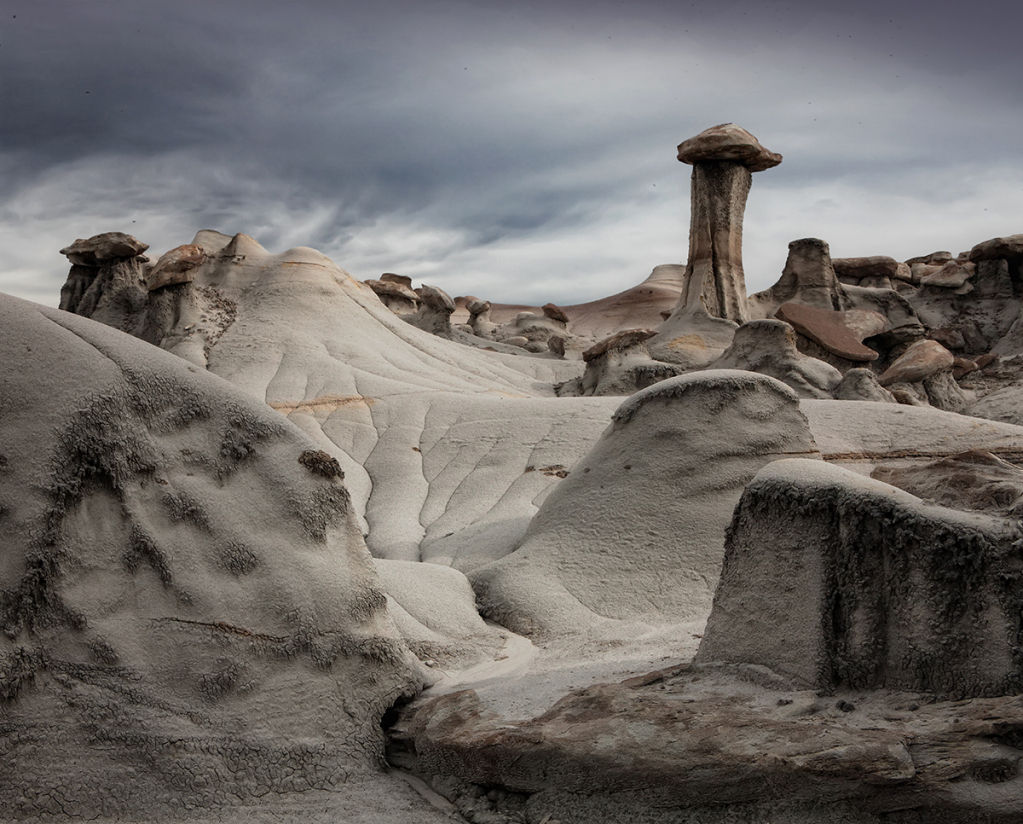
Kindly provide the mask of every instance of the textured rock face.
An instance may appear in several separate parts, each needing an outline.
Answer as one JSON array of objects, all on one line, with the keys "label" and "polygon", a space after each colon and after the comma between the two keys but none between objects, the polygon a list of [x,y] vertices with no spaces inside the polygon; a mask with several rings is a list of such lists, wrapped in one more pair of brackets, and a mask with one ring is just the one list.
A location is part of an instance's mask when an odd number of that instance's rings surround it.
[{"label": "textured rock face", "polygon": [[1013,464],[983,450],[972,450],[935,461],[907,467],[893,466],[880,466],[871,473],[871,477],[906,491],[916,496],[954,509],[999,512],[1018,517],[1023,511],[1023,471]]},{"label": "textured rock face", "polygon": [[818,454],[793,391],[774,379],[752,373],[721,370],[675,377],[638,392],[618,408],[611,425],[590,452],[548,496],[515,553],[469,574],[484,615],[518,632],[551,635],[579,631],[605,618],[673,622],[702,617],[709,605],[718,574],[723,531],[742,488],[759,468],[783,454]]},{"label": "textured rock face", "polygon": [[802,354],[797,350],[795,333],[790,325],[779,320],[761,320],[748,323],[739,328],[731,345],[709,368],[714,369],[737,369],[768,375],[790,386],[802,398],[831,398],[833,390],[841,380],[841,373],[834,367],[820,360]]},{"label": "textured rock face", "polygon": [[508,719],[487,711],[475,692],[467,690],[410,705],[392,730],[387,754],[393,763],[418,772],[476,822],[557,821],[572,824],[643,821],[652,824],[734,824],[738,822],[899,824],[1014,824],[1023,777],[1018,773],[1020,697],[946,702],[912,693],[844,693],[830,696],[789,688],[764,666],[680,665],[623,681],[574,690],[543,715],[526,720]]},{"label": "textured rock face", "polygon": [[374,768],[381,751],[380,716],[398,697],[416,692],[422,678],[387,614],[384,600],[341,479],[308,466],[313,443],[277,413],[226,383],[166,353],[91,321],[5,297],[0,300],[0,344],[8,366],[0,390],[0,511],[5,535],[0,551],[0,814],[5,820],[56,817],[167,820],[189,809],[271,802],[294,791],[337,791],[354,775]]},{"label": "textured rock face", "polygon": [[692,177],[690,240],[686,287],[680,300],[680,307],[703,306],[712,317],[728,319],[741,324],[748,319],[744,273],[742,267],[742,219],[752,180],[750,170],[739,164],[727,161],[707,161],[694,166]]},{"label": "textured rock face", "polygon": [[744,492],[729,530],[721,581],[697,660],[761,664],[805,687],[828,690],[839,688],[925,691],[954,699],[1023,693],[1023,652],[1014,641],[1020,631],[1023,600],[1017,581],[1023,556],[1020,527],[1015,519],[963,512],[924,503],[903,491],[823,463],[786,459],[762,470]]}]

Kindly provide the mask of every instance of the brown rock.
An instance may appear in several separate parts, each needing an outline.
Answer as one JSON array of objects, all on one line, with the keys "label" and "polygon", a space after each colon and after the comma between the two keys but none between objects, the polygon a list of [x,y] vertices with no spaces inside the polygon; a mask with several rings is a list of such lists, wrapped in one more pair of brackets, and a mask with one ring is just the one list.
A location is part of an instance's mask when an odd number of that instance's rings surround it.
[{"label": "brown rock", "polygon": [[877,278],[893,278],[909,280],[910,271],[893,258],[885,256],[871,256],[869,257],[841,258],[832,258],[832,262],[836,275],[840,278],[847,278],[858,281],[868,277]]},{"label": "brown rock", "polygon": [[403,276],[393,273],[383,273],[378,280],[385,282],[397,283],[405,286],[411,290],[412,286],[412,282],[411,278],[407,276]]},{"label": "brown rock", "polygon": [[878,353],[863,344],[862,339],[867,336],[883,330],[886,323],[884,317],[877,313],[859,312],[863,316],[876,316],[873,325],[877,329],[868,328],[867,334],[863,333],[862,326],[867,326],[869,318],[863,318],[861,328],[854,328],[846,322],[846,312],[822,309],[793,303],[786,303],[779,307],[776,313],[777,318],[788,323],[799,332],[814,341],[831,353],[852,361],[861,362],[869,362],[878,359]]},{"label": "brown rock", "polygon": [[709,161],[729,161],[743,166],[753,172],[762,171],[778,165],[782,162],[782,155],[766,150],[752,134],[732,123],[728,123],[712,127],[696,136],[686,140],[678,146],[678,160],[691,165]]},{"label": "brown rock", "polygon": [[976,362],[978,369],[983,370],[993,365],[997,365],[1000,357],[995,353],[989,352],[976,359]]},{"label": "brown rock", "polygon": [[555,335],[548,338],[547,343],[549,351],[559,357],[564,357],[565,353],[565,338]]},{"label": "brown rock", "polygon": [[418,304],[421,298],[408,286],[403,283],[396,281],[372,280],[365,280],[365,284],[369,286],[379,296],[385,296],[401,298],[414,304]]},{"label": "brown rock", "polygon": [[972,360],[960,357],[956,357],[954,361],[952,373],[953,378],[957,381],[966,375],[978,370],[979,368],[976,362]]},{"label": "brown rock", "polygon": [[567,324],[569,322],[569,318],[563,309],[551,303],[547,303],[541,308],[546,317],[559,322]]},{"label": "brown rock", "polygon": [[896,383],[910,383],[922,380],[940,372],[950,370],[954,363],[954,356],[945,347],[933,340],[921,340],[911,345],[880,377],[880,383],[884,386]]},{"label": "brown rock", "polygon": [[975,245],[970,251],[968,256],[970,261],[977,261],[1001,259],[1023,259],[1023,233],[1011,236],[994,238]]},{"label": "brown rock", "polygon": [[137,257],[150,247],[130,235],[118,232],[108,232],[85,239],[77,239],[73,244],[60,250],[60,254],[67,256],[71,264],[87,266],[99,266],[108,261]]},{"label": "brown rock", "polygon": [[588,362],[612,350],[623,350],[645,341],[655,334],[654,330],[644,329],[622,331],[599,342],[582,353],[583,361]]},{"label": "brown rock", "polygon": [[207,258],[202,246],[187,244],[175,248],[162,255],[147,277],[147,289],[151,292],[170,285],[192,282],[195,276],[195,271]]}]

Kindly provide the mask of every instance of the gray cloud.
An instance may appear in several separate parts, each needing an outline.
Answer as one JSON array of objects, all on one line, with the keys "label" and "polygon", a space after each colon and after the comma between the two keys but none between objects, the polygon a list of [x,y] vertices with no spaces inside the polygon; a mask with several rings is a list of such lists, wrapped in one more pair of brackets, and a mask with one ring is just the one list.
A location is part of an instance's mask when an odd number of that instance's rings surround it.
[{"label": "gray cloud", "polygon": [[745,259],[752,289],[767,286],[781,269],[788,240],[818,233],[840,254],[916,254],[1023,230],[1018,198],[1023,169],[1015,143],[1023,122],[1019,57],[1007,22],[985,3],[944,7],[897,3],[857,4],[855,15],[809,3],[573,3],[441,2],[356,4],[329,2],[6,2],[0,25],[0,187],[9,194],[0,207],[0,239],[5,249],[0,289],[54,304],[66,267],[55,251],[77,237],[109,230],[131,231],[160,253],[204,228],[250,233],[272,250],[312,244],[363,279],[390,270],[428,278],[455,293],[473,292],[494,300],[583,300],[628,287],[658,263],[685,260],[689,170],[674,160],[674,144],[712,124],[735,120],[787,157],[782,166],[756,176],[747,216]]}]

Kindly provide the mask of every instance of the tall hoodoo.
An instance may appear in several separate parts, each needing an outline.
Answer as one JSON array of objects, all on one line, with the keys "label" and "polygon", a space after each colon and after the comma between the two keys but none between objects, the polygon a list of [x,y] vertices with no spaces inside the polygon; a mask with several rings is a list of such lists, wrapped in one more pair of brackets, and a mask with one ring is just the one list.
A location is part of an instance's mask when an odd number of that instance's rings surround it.
[{"label": "tall hoodoo", "polygon": [[686,287],[681,298],[681,306],[697,307],[701,298],[710,316],[744,323],[749,319],[741,252],[743,215],[754,172],[762,171],[780,164],[783,156],[765,149],[752,134],[734,124],[729,123],[712,127],[680,144],[678,148],[678,161],[692,165],[690,248],[686,274]]}]

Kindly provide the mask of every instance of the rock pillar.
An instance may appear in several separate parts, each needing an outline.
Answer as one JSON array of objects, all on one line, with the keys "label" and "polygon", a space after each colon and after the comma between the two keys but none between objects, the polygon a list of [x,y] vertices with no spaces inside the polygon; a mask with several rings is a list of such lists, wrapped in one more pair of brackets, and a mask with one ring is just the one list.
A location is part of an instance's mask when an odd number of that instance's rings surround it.
[{"label": "rock pillar", "polygon": [[741,251],[743,213],[754,173],[781,164],[782,156],[764,149],[753,135],[733,124],[721,124],[685,141],[678,148],[678,160],[693,166],[691,195],[692,201],[689,258],[685,277],[686,285],[675,311],[698,308],[701,303],[711,317],[726,319],[741,324],[749,319]]}]

